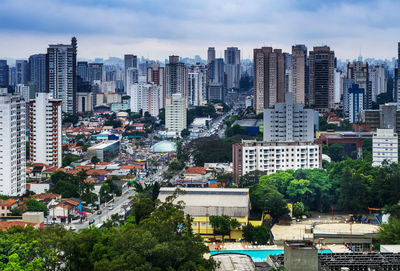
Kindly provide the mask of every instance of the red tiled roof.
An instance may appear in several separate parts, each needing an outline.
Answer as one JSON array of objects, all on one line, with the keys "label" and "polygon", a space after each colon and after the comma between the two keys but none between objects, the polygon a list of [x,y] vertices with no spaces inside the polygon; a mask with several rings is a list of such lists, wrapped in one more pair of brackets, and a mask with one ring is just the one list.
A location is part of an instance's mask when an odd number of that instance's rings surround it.
[{"label": "red tiled roof", "polygon": [[74,169],[69,171],[68,170],[68,174],[77,174],[82,171],[84,170],[82,169]]},{"label": "red tiled roof", "polygon": [[12,199],[8,199],[0,203],[0,206],[8,206],[8,207],[13,205],[18,202],[16,201],[18,200]]},{"label": "red tiled roof", "polygon": [[86,174],[90,176],[91,175],[107,175],[109,172],[107,170],[99,169],[92,169],[90,170],[89,170],[85,173],[88,173]]},{"label": "red tiled roof", "polygon": [[100,162],[96,165],[109,165],[112,163],[110,162]]},{"label": "red tiled roof", "polygon": [[69,209],[67,210],[74,208],[72,206],[62,203],[61,203],[56,206],[58,206],[65,209]]},{"label": "red tiled roof", "polygon": [[79,204],[80,203],[73,200],[69,199],[66,200],[62,200],[64,201],[60,202],[65,204],[66,203],[74,206],[78,206]]},{"label": "red tiled roof", "polygon": [[206,172],[206,168],[204,167],[191,167],[187,169],[184,173],[185,174],[205,174]]},{"label": "red tiled roof", "polygon": [[38,194],[32,195],[32,198],[43,200],[44,199],[56,199],[61,197],[61,195],[60,194],[50,193],[41,193],[43,194]]},{"label": "red tiled roof", "polygon": [[140,165],[123,165],[125,166],[121,166],[120,169],[142,169],[142,166]]},{"label": "red tiled roof", "polygon": [[3,231],[15,226],[19,226],[23,227],[30,226],[34,227],[36,225],[35,223],[20,221],[0,221],[0,229],[3,230]]},{"label": "red tiled roof", "polygon": [[50,173],[60,170],[56,167],[54,166],[52,167],[51,167],[45,170],[44,173]]}]

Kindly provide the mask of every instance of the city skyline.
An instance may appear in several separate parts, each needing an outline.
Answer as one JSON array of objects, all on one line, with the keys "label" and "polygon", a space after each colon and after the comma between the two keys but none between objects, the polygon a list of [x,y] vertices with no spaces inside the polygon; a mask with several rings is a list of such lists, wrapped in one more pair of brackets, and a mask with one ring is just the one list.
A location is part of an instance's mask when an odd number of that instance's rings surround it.
[{"label": "city skyline", "polygon": [[[12,1],[4,0],[0,9],[4,16],[0,26],[0,37],[4,42],[0,44],[1,58],[20,59],[39,53],[44,53],[48,44],[66,43],[72,36],[76,36],[79,42],[78,54],[80,59],[118,57],[122,58],[124,54],[130,53],[152,59],[164,60],[170,55],[190,56],[199,55],[205,60],[208,46],[216,47],[216,57],[222,57],[224,48],[234,46],[242,50],[242,59],[251,59],[253,48],[268,46],[282,48],[284,52],[290,52],[293,44],[304,44],[309,48],[326,44],[332,48],[339,59],[355,59],[360,53],[365,58],[391,59],[396,56],[396,37],[400,29],[400,23],[397,19],[397,11],[400,7],[400,3],[392,0],[380,1],[338,1],[326,3],[319,1],[282,1],[278,4],[272,1],[250,1],[244,6],[238,1],[220,1],[214,4],[207,1],[184,3],[180,1],[170,1],[167,7],[160,1],[139,1],[135,2],[121,1],[71,1],[67,3],[45,0],[36,1],[34,6],[25,0]],[[367,16],[373,10],[374,16]]]}]

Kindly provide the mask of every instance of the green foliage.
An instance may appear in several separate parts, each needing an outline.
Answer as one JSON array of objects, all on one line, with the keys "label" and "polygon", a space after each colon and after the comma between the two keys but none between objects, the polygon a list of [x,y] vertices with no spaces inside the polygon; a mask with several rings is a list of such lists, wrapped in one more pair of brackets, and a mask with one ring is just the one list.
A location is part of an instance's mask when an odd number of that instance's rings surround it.
[{"label": "green foliage", "polygon": [[225,134],[226,136],[227,137],[231,137],[235,135],[245,135],[246,133],[246,128],[236,124],[226,128]]},{"label": "green foliage", "polygon": [[391,217],[388,222],[389,223],[384,223],[380,225],[380,227],[378,231],[378,238],[380,243],[383,244],[400,244],[400,220],[396,218]]},{"label": "green foliage", "polygon": [[75,155],[68,153],[63,156],[62,165],[64,167],[66,167],[70,165],[71,163],[80,159],[80,156]]},{"label": "green foliage", "polygon": [[282,194],[278,192],[276,188],[272,185],[267,184],[263,184],[259,183],[250,187],[250,198],[252,207],[256,212],[260,213],[264,212],[268,214],[276,221],[283,215],[288,213],[287,204]]},{"label": "green foliage", "polygon": [[91,159],[91,163],[94,164],[96,164],[102,161],[96,156],[93,156]]},{"label": "green foliage", "polygon": [[305,214],[305,208],[303,203],[301,202],[296,202],[295,204],[294,202],[293,209],[293,216],[296,217],[300,217]]},{"label": "green foliage", "polygon": [[59,226],[54,226],[41,229],[15,227],[5,232],[0,232],[0,270],[30,270],[43,271],[48,270],[101,271],[109,270],[113,271],[122,270],[198,270],[202,271],[214,270],[216,263],[211,259],[206,259],[202,256],[210,250],[204,245],[200,236],[192,234],[191,219],[183,214],[183,206],[173,204],[174,196],[163,203],[156,202],[153,212],[146,218],[142,219],[140,223],[126,223],[122,226],[117,228],[111,224],[109,228],[100,230],[95,227],[90,227],[75,233]]},{"label": "green foliage", "polygon": [[190,131],[186,128],[181,131],[181,136],[182,138],[186,138],[190,135]]},{"label": "green foliage", "polygon": [[333,145],[329,145],[328,149],[329,149],[330,158],[335,162],[339,162],[345,160],[346,154],[343,146],[339,144],[331,144]]},{"label": "green foliage", "polygon": [[213,228],[214,232],[214,235],[222,235],[223,237],[226,235],[230,235],[230,231],[237,228],[240,228],[240,224],[237,220],[226,215],[221,215],[223,216],[210,216],[209,219],[210,223]]},{"label": "green foliage", "polygon": [[268,242],[270,238],[269,230],[266,226],[262,225],[254,227],[254,226],[250,223],[243,227],[243,236],[245,240],[252,243],[256,243],[260,245],[266,245]]},{"label": "green foliage", "polygon": [[120,120],[107,120],[104,124],[104,126],[112,126],[113,128],[117,128],[122,127],[122,124]]},{"label": "green foliage", "polygon": [[[239,187],[243,188],[244,187],[249,187],[255,184],[258,184],[261,177],[263,176],[267,176],[263,171],[255,170],[257,171],[252,171],[240,177],[239,182]],[[270,176],[269,174],[268,176]]]},{"label": "green foliage", "polygon": [[198,106],[192,109],[189,109],[187,112],[187,124],[190,125],[193,121],[195,118],[204,117],[209,117],[213,118],[217,117],[217,115],[215,109],[213,105],[209,105],[205,106]]},{"label": "green foliage", "polygon": [[204,163],[208,162],[213,163],[224,163],[232,161],[232,145],[233,141],[228,139],[222,139],[215,137],[208,137],[206,138],[199,138],[191,141],[191,142],[185,150],[188,154],[191,153],[193,157],[195,165],[198,166],[204,166]]},{"label": "green foliage", "polygon": [[226,185],[230,185],[232,182],[233,178],[233,174],[228,172],[229,173],[221,173],[217,174],[216,179],[219,181],[217,182],[224,183]]},{"label": "green foliage", "polygon": [[112,179],[107,179],[106,181],[101,187],[99,192],[100,196],[100,202],[103,203],[108,201],[112,199],[113,197],[113,195],[120,196],[122,193],[121,189],[114,183]]},{"label": "green foliage", "polygon": [[35,199],[31,198],[33,199],[26,200],[24,203],[26,207],[26,210],[32,212],[43,212],[45,217],[46,216],[48,215],[48,210],[45,204],[44,204],[40,202]]},{"label": "green foliage", "polygon": [[62,122],[63,124],[67,123],[71,123],[74,124],[78,123],[79,119],[78,115],[74,115],[66,113],[63,113],[63,118]]}]

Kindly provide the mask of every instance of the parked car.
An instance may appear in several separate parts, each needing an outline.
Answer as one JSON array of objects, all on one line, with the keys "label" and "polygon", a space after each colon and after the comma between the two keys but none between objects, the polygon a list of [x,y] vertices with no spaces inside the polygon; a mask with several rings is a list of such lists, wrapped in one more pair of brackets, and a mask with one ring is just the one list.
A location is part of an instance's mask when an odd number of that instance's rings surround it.
[{"label": "parked car", "polygon": [[93,224],[95,221],[93,218],[89,220],[89,225]]},{"label": "parked car", "polygon": [[101,209],[100,211],[99,209],[97,212],[97,215],[101,215],[102,213]]},{"label": "parked car", "polygon": [[108,209],[111,210],[113,210],[114,206],[113,205],[109,205]]}]

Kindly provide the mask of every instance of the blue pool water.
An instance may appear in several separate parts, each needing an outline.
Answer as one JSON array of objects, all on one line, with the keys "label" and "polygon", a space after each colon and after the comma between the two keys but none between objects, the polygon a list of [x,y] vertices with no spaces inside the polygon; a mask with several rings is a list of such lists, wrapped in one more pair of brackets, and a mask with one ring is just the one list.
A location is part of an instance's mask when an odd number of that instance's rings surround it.
[{"label": "blue pool water", "polygon": [[[266,255],[280,255],[284,253],[284,249],[278,249],[274,250],[225,250],[217,251],[213,250],[209,252],[213,255],[220,253],[237,253],[249,255],[253,260],[255,262],[261,262],[266,260]],[[331,253],[333,252],[329,249],[318,250],[319,253]]]}]

